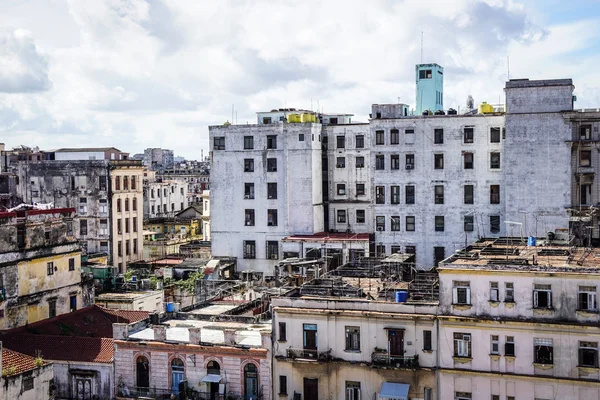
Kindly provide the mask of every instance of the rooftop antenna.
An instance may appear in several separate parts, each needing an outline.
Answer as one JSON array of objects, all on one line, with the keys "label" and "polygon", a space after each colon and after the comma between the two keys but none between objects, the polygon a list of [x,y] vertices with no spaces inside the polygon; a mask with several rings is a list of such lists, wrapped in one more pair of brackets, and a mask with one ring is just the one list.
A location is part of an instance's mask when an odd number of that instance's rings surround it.
[{"label": "rooftop antenna", "polygon": [[423,62],[423,30],[421,33],[421,65]]},{"label": "rooftop antenna", "polygon": [[509,57],[507,54],[507,79],[510,80],[510,68]]}]

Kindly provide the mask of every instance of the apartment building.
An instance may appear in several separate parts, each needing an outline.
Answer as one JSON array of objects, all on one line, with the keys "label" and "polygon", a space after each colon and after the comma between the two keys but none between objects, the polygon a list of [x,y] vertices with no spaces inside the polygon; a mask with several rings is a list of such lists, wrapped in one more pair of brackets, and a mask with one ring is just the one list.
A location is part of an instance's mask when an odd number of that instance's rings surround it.
[{"label": "apartment building", "polygon": [[144,218],[173,217],[178,213],[182,211],[188,207],[188,185],[185,181],[175,180],[164,180],[160,179],[154,182],[150,181],[144,184],[143,194],[144,208]]},{"label": "apartment building", "polygon": [[591,400],[600,398],[600,378],[598,356],[598,339],[600,335],[597,299],[600,270],[597,257],[590,248],[570,247],[571,239],[565,231],[560,231],[532,246],[520,238],[481,239],[442,262],[439,268],[439,370],[440,399],[540,399]]},{"label": "apartment building", "polygon": [[156,170],[160,171],[165,169],[173,167],[174,161],[174,155],[173,150],[158,148],[148,148],[144,150],[143,158],[143,162],[146,167],[152,170]]},{"label": "apartment building", "polygon": [[40,320],[71,312],[93,303],[93,284],[82,284],[81,267],[81,249],[73,234],[73,219],[75,212],[74,208],[50,209],[29,209],[21,208],[17,210],[0,212],[0,329],[9,329],[33,323]]},{"label": "apartment building", "polygon": [[102,253],[108,254],[110,264],[119,267],[119,271],[123,272],[129,262],[141,259],[143,235],[142,229],[143,219],[143,206],[142,191],[143,167],[140,160],[127,160],[128,155],[117,150],[88,148],[84,149],[63,149],[56,153],[45,153],[44,159],[33,161],[16,161],[11,166],[19,182],[16,186],[17,196],[20,201],[26,203],[45,203],[64,208],[71,207],[77,209],[73,221],[73,233],[79,241],[84,255]]}]

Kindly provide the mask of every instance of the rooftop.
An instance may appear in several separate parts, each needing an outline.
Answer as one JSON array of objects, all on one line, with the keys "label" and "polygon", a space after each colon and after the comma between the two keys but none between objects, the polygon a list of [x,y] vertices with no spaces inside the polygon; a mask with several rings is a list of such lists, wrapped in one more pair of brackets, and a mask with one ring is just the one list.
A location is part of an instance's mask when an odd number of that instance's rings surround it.
[{"label": "rooftop", "polygon": [[[127,301],[132,300],[138,297],[155,295],[162,294],[162,291],[131,291],[129,292],[107,293],[103,293],[97,296],[97,301],[104,301],[111,300],[116,301],[120,300]],[[103,309],[108,312],[112,311],[123,313],[123,310],[113,310]],[[146,316],[148,315],[148,312],[145,312]],[[145,318],[140,319],[146,319]]]},{"label": "rooftop", "polygon": [[510,79],[506,84],[506,88],[518,88],[537,87],[560,86],[572,86],[573,84],[572,79],[560,79],[540,80],[518,79]]},{"label": "rooftop", "polygon": [[369,233],[361,233],[357,234],[349,233],[337,233],[321,232],[311,235],[294,235],[283,238],[282,241],[322,241],[326,242],[345,241],[369,241]]},{"label": "rooftop", "polygon": [[[37,368],[34,357],[11,350],[10,349],[2,348],[2,374],[7,376],[20,374]],[[15,369],[12,372],[11,369]]]},{"label": "rooftop", "polygon": [[120,150],[114,147],[98,147],[94,148],[62,148],[54,150],[51,151],[55,152],[102,152],[114,150],[120,152]]},{"label": "rooftop", "polygon": [[7,337],[2,337],[2,341],[4,346],[17,350],[22,353],[26,354],[32,358],[38,354],[45,360],[85,362],[112,363],[114,352],[112,338],[89,337],[79,337],[56,335],[15,334]]}]

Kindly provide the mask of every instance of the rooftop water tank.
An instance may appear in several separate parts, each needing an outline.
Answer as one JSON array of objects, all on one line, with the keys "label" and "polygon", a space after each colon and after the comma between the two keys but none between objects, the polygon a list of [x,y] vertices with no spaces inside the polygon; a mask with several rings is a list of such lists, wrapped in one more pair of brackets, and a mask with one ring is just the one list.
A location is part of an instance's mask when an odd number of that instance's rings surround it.
[{"label": "rooftop water tank", "polygon": [[486,102],[482,102],[478,107],[478,114],[482,114],[493,113],[494,111],[494,107]]}]

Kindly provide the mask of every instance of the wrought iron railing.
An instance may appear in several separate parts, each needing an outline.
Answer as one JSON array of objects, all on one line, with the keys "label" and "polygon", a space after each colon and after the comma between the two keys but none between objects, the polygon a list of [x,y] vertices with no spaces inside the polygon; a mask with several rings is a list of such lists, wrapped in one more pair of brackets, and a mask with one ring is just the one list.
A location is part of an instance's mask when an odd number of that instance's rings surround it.
[{"label": "wrought iron railing", "polygon": [[[179,393],[171,389],[136,387],[130,387],[122,386],[118,388],[118,398],[135,399],[152,399],[157,400],[168,399],[170,400],[174,398],[177,399],[184,398],[188,400],[207,400],[220,399],[222,398],[226,400],[247,400],[246,396],[235,394],[226,394],[221,397],[219,394],[206,392],[201,392],[188,388],[185,394],[182,398]],[[259,394],[258,396],[253,396],[251,400],[263,400],[263,395]]]},{"label": "wrought iron railing", "polygon": [[372,363],[377,366],[385,366],[401,368],[412,368],[419,368],[418,355],[405,357],[403,356],[391,356],[385,353],[372,353]]},{"label": "wrought iron railing", "polygon": [[321,351],[314,349],[303,349],[287,348],[287,357],[290,358],[297,359],[295,358],[309,359],[317,361],[328,361],[331,357],[331,349],[326,351]]}]

